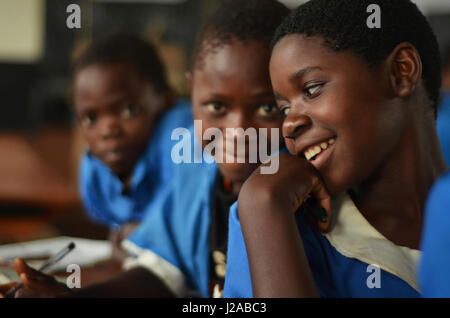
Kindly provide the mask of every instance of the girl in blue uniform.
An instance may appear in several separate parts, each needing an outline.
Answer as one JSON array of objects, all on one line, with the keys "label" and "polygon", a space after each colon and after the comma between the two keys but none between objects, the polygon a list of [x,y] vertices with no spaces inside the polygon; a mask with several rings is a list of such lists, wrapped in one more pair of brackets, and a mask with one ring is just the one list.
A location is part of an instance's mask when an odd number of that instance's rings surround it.
[{"label": "girl in blue uniform", "polygon": [[[150,204],[171,181],[173,165],[170,154],[172,143],[170,138],[172,130],[178,127],[188,127],[192,121],[190,104],[182,101],[174,102],[173,92],[167,84],[164,67],[152,46],[139,38],[125,35],[113,35],[93,42],[76,61],[74,67],[74,105],[81,132],[90,148],[81,159],[79,186],[81,197],[88,215],[95,221],[108,226],[111,230],[114,247],[144,218]],[[123,256],[119,249],[114,248],[114,256]]]},{"label": "girl in blue uniform", "polygon": [[[259,128],[268,129],[268,146],[272,144],[272,138],[277,138],[276,145],[280,143],[279,136],[269,134],[274,127],[278,133],[282,118],[276,106],[268,73],[269,43],[275,29],[288,13],[288,9],[277,1],[269,0],[255,0],[245,1],[233,0],[225,2],[203,27],[198,39],[191,72],[187,75],[191,88],[193,111],[196,126],[185,132],[186,139],[195,136],[202,141],[192,140],[191,161],[195,162],[196,147],[207,149],[211,141],[204,138],[210,128],[218,128],[224,137],[222,153],[227,156],[231,145],[235,148],[237,137],[226,138],[226,128],[240,129]],[[244,181],[259,164],[259,162],[250,163],[247,155],[245,163],[237,163],[237,157],[231,158],[233,162],[205,163],[213,159],[206,152],[202,163],[182,163],[175,169],[173,187],[168,195],[137,230],[122,244],[134,256],[126,267],[142,266],[157,273],[177,296],[189,295],[193,292],[204,297],[222,295],[226,267],[228,210],[235,201]],[[245,151],[249,155],[248,143]]]},{"label": "girl in blue uniform", "polygon": [[[124,265],[127,270],[108,282],[76,291],[77,296],[157,296],[161,297],[199,295],[204,297],[221,296],[226,268],[228,209],[235,200],[243,182],[261,162],[250,160],[251,141],[244,142],[246,158],[237,158],[239,154],[237,149],[231,154],[230,146],[236,148],[241,135],[227,135],[226,128],[246,130],[263,128],[267,131],[266,135],[258,135],[256,154],[277,150],[281,140],[279,130],[283,118],[277,109],[269,76],[268,68],[270,55],[269,43],[277,26],[288,13],[288,9],[276,0],[227,0],[205,24],[199,36],[188,81],[191,87],[193,112],[196,125],[181,131],[183,138],[176,142],[186,141],[184,151],[193,148],[187,161],[175,166],[172,171],[173,181],[151,204],[144,221],[122,245],[130,254]],[[67,288],[62,288],[49,278],[30,279],[39,274],[19,262],[17,270],[28,289],[21,292],[42,292],[46,295],[51,295],[53,290],[67,292]],[[195,155],[212,145],[212,140],[205,138],[211,128],[217,128],[225,138],[223,144],[217,143],[216,151],[210,154],[206,150],[202,159]],[[269,149],[260,148],[260,138],[266,139]],[[173,160],[183,155],[170,148]],[[214,163],[213,154],[216,158],[223,152],[222,162]],[[175,130],[170,137],[178,136]],[[237,159],[246,159],[242,164]],[[204,162],[196,163],[199,159]]]},{"label": "girl in blue uniform", "polygon": [[[425,199],[432,184],[446,168],[436,131],[435,118],[441,80],[438,45],[429,24],[414,4],[408,0],[311,0],[298,8],[280,25],[273,40],[270,75],[279,108],[285,115],[282,131],[290,154],[280,154],[280,169],[276,175],[261,175],[257,169],[247,180],[241,190],[238,201],[230,210],[228,254],[225,297],[417,297],[421,291],[415,279]],[[324,208],[328,215],[317,223],[310,217]]]}]

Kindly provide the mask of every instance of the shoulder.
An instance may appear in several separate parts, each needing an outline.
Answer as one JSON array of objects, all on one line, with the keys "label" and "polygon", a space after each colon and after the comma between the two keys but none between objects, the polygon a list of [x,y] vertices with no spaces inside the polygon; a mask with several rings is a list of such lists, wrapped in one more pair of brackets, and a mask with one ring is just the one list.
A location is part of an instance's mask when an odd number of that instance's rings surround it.
[{"label": "shoulder", "polygon": [[189,102],[180,99],[168,110],[162,115],[159,121],[158,126],[168,126],[173,128],[180,127],[187,127],[191,125],[193,120],[191,106]]},{"label": "shoulder", "polygon": [[[173,132],[180,128],[187,130],[193,123],[193,119],[190,104],[184,101],[180,100],[171,108],[162,114],[158,120],[152,134],[151,141],[148,146],[153,147],[154,144],[159,144],[159,146],[163,148],[157,151],[165,151],[164,149],[170,148],[175,143],[172,139]],[[170,154],[170,150],[166,152]]]},{"label": "shoulder", "polygon": [[[445,215],[449,214],[444,212],[447,210],[450,203],[450,172],[447,173],[440,177],[432,187],[429,194],[426,204],[426,213],[436,213],[430,211],[439,211]],[[450,221],[450,214],[448,218]],[[445,221],[445,217],[443,221]]]},{"label": "shoulder", "polygon": [[172,137],[174,132],[179,128],[186,129],[192,125],[193,119],[190,104],[184,101],[179,101],[171,108],[162,114],[156,123],[151,137],[148,143],[145,156],[150,166],[156,165],[165,165],[158,168],[166,172],[167,170],[172,168],[171,161],[171,151],[177,142]]},{"label": "shoulder", "polygon": [[450,204],[450,171],[437,180],[431,189],[428,196],[425,207],[424,235],[423,243],[425,243],[431,240],[435,237],[438,241],[437,233],[444,234],[450,225],[450,215],[448,212],[448,207]]},{"label": "shoulder", "polygon": [[81,157],[79,171],[80,183],[90,179],[96,177],[96,178],[100,177],[103,178],[109,174],[109,169],[97,158],[88,151]]},{"label": "shoulder", "polygon": [[422,256],[419,267],[419,279],[422,290],[425,297],[448,297],[450,294],[450,275],[448,275],[447,269],[450,264],[450,254],[441,252],[448,249],[450,242],[450,235],[447,233],[450,226],[450,215],[447,208],[450,204],[450,173],[446,173],[433,185],[426,203],[424,228],[422,234],[421,248],[422,252]]},{"label": "shoulder", "polygon": [[238,215],[238,202],[235,202],[230,208],[229,214],[228,231],[227,262],[224,290],[224,297],[227,298],[245,297],[245,298],[253,296],[250,271],[248,262],[247,253]]},{"label": "shoulder", "polygon": [[174,192],[178,205],[187,204],[188,207],[192,202],[198,201],[201,202],[209,202],[213,190],[214,180],[217,173],[217,167],[215,163],[210,164],[204,162],[200,163],[184,163],[176,164],[173,171],[174,181]]},{"label": "shoulder", "polygon": [[82,156],[80,160],[80,169],[82,172],[85,171],[93,169],[95,165],[95,163],[93,159],[91,153],[90,155],[89,151],[86,151]]},{"label": "shoulder", "polygon": [[444,93],[440,104],[438,108],[437,123],[438,129],[447,129],[450,118],[450,93]]}]

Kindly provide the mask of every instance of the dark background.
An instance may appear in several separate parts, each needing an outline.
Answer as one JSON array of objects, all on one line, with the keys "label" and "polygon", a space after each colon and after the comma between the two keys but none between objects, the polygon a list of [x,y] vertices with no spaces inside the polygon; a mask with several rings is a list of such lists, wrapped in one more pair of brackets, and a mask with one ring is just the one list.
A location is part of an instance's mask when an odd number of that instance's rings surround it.
[{"label": "dark background", "polygon": [[[186,68],[196,35],[204,18],[214,10],[221,0],[187,0],[177,4],[143,3],[128,1],[116,2],[60,0],[45,0],[44,54],[38,62],[31,64],[15,64],[0,60],[0,130],[16,130],[31,132],[48,123],[66,125],[72,122],[70,107],[70,96],[68,92],[70,85],[70,65],[71,57],[79,46],[87,43],[93,38],[118,31],[134,33],[154,42],[156,37],[157,45],[167,43],[177,46],[183,50],[184,60],[175,62]],[[429,19],[437,35],[442,48],[450,43],[450,13],[430,14]],[[66,24],[67,15],[66,8],[71,3],[80,4],[82,16],[82,29],[67,29]],[[187,95],[182,76],[183,70],[177,69],[172,82],[181,95]],[[169,57],[168,62],[173,63]]]},{"label": "dark background", "polygon": [[[116,32],[124,32],[136,34],[154,42],[153,37],[158,37],[158,43],[170,43],[180,47],[188,60],[197,33],[205,16],[214,10],[219,0],[190,0],[177,4],[129,3],[118,3],[64,0],[45,0],[45,9],[44,54],[38,62],[30,64],[23,63],[19,64],[0,60],[0,94],[1,98],[0,113],[0,130],[16,130],[31,132],[48,123],[53,124],[70,124],[72,120],[68,90],[70,86],[70,66],[71,58],[79,46],[85,45],[93,38]],[[72,3],[80,4],[81,10],[81,29],[67,29],[66,24],[67,16],[66,7]],[[182,87],[178,89],[181,95],[186,95],[186,89]]]}]

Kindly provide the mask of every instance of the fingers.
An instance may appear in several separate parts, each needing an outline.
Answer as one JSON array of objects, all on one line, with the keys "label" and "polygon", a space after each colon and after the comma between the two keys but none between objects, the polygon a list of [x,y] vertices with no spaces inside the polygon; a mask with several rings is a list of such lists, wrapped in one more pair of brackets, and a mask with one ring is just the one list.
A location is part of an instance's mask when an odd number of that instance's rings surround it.
[{"label": "fingers", "polygon": [[136,229],[139,226],[140,222],[127,222],[122,228],[122,236],[121,238],[122,240],[128,238]]},{"label": "fingers", "polygon": [[25,273],[20,274],[20,278],[23,284],[29,289],[38,291],[41,290],[45,290],[48,288],[49,284],[53,283],[53,280],[49,277],[33,275],[29,275]]},{"label": "fingers", "polygon": [[326,210],[327,216],[327,222],[317,222],[320,231],[326,233],[330,231],[331,229],[332,212],[331,209],[331,197],[325,187],[322,181],[319,177],[314,177],[312,185],[311,194],[316,200],[320,207]]},{"label": "fingers", "polygon": [[17,282],[13,282],[11,283],[0,285],[0,298],[4,298],[6,293],[12,288],[16,286],[18,284]]},{"label": "fingers", "polygon": [[40,291],[38,290],[45,290],[55,282],[54,278],[38,271],[32,268],[25,263],[21,258],[17,258],[14,262],[14,266],[17,273],[21,281],[28,289]]},{"label": "fingers", "polygon": [[28,288],[25,287],[20,289],[15,293],[14,297],[17,298],[38,298],[38,294],[37,296],[33,291]]},{"label": "fingers", "polygon": [[27,287],[33,290],[42,290],[47,288],[56,282],[54,278],[51,276],[44,274],[33,269],[27,266],[28,267],[28,271],[26,272],[22,272],[19,276],[23,284]]},{"label": "fingers", "polygon": [[23,259],[19,258],[16,258],[14,262],[14,267],[19,277],[21,277],[22,272],[23,273],[27,274],[27,276],[38,276],[42,274],[40,273],[26,264]]}]

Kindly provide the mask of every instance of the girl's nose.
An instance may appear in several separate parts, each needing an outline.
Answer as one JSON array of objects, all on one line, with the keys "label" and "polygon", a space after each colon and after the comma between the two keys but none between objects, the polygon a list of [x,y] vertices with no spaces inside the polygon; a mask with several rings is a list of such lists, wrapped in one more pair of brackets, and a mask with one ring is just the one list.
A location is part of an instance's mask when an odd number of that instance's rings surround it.
[{"label": "girl's nose", "polygon": [[311,124],[311,118],[303,113],[291,110],[285,119],[283,123],[282,128],[283,137],[290,139],[295,139],[305,131]]},{"label": "girl's nose", "polygon": [[111,115],[103,117],[101,122],[100,129],[100,134],[103,139],[106,139],[118,137],[121,133],[121,128],[119,118],[117,118],[117,116],[116,116]]},{"label": "girl's nose", "polygon": [[246,121],[246,117],[243,113],[239,112],[234,112],[230,114],[229,119],[226,124],[227,125],[226,128],[241,128],[245,130],[247,128]]}]

